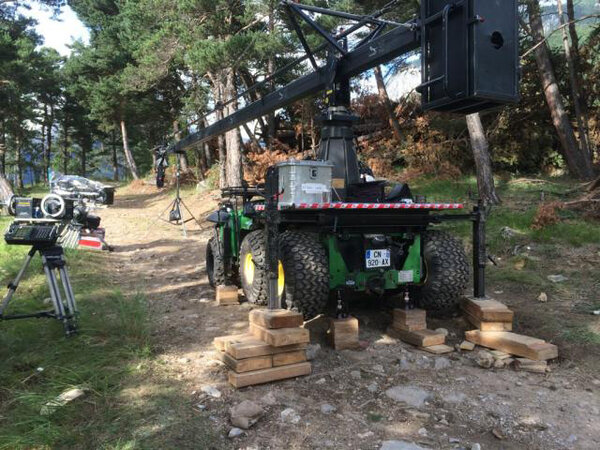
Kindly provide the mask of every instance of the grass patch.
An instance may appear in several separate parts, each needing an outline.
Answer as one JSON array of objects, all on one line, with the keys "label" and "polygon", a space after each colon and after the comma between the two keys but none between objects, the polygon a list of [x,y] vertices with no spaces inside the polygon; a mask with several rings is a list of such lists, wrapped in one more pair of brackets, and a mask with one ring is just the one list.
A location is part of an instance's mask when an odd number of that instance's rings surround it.
[{"label": "grass patch", "polygon": [[[146,448],[217,448],[215,436],[207,417],[194,413],[177,382],[168,379],[155,361],[152,350],[151,333],[146,297],[141,293],[126,295],[111,283],[107,254],[67,251],[66,256],[80,313],[80,332],[76,337],[65,338],[61,324],[56,320],[36,319],[0,322],[0,449],[37,448],[100,448],[123,449]],[[49,295],[37,255],[14,297],[7,313],[30,312],[49,308],[42,301]],[[0,245],[0,281],[4,287],[18,271],[28,247]],[[51,415],[40,415],[41,407],[66,390],[74,387],[85,389],[86,395],[58,409]],[[8,219],[0,219],[0,227],[7,225]]]},{"label": "grass patch", "polygon": [[589,327],[585,325],[578,325],[569,327],[562,332],[562,338],[567,341],[579,344],[593,344],[600,345],[600,334],[597,333],[589,329]]}]

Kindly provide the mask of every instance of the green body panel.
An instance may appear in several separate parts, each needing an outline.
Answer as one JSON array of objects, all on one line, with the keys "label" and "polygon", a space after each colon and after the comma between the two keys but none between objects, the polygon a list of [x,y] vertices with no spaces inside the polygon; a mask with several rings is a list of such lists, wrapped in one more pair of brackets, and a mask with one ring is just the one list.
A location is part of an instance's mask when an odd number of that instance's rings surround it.
[{"label": "green body panel", "polygon": [[[364,291],[370,278],[383,276],[385,290],[395,289],[404,284],[421,282],[421,240],[419,235],[415,236],[414,242],[409,249],[408,256],[401,270],[392,269],[383,271],[383,273],[379,270],[350,271],[347,267],[342,255],[338,249],[337,240],[334,235],[324,235],[323,239],[328,251],[329,259],[330,281],[330,289],[352,286],[356,291]],[[401,234],[391,236],[402,236]]]},{"label": "green body panel", "polygon": [[[413,244],[409,248],[406,260],[401,270],[393,269],[381,269],[353,271],[349,270],[339,249],[336,234],[322,234],[321,239],[328,252],[330,277],[330,289],[349,287],[357,291],[365,291],[370,278],[376,277],[384,279],[384,289],[391,290],[396,289],[400,286],[411,283],[421,283],[422,272],[421,235],[415,235]],[[219,236],[222,240],[225,232],[229,233],[232,254],[228,255],[236,262],[239,258],[239,249],[242,242],[238,242],[238,234],[235,230],[246,231],[252,230],[254,220],[244,215],[242,211],[230,211],[229,223],[219,225]],[[391,234],[392,237],[404,237],[403,233]]]}]

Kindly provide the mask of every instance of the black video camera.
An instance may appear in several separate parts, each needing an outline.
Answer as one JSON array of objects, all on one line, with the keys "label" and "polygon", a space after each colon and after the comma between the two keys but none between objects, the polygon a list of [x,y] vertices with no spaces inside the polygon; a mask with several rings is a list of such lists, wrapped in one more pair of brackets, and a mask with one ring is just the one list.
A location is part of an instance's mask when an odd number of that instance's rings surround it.
[{"label": "black video camera", "polygon": [[82,202],[68,199],[56,194],[48,194],[42,198],[22,197],[13,196],[8,203],[8,212],[20,221],[35,222],[56,222],[71,223],[91,230],[99,228],[100,223],[100,218],[96,216],[89,214],[88,208]]},{"label": "black video camera", "polygon": [[156,168],[156,187],[160,188],[164,187],[165,176],[166,172],[165,171],[168,166],[168,151],[166,146],[162,145],[162,146],[157,147],[155,151],[156,161],[155,170]]}]

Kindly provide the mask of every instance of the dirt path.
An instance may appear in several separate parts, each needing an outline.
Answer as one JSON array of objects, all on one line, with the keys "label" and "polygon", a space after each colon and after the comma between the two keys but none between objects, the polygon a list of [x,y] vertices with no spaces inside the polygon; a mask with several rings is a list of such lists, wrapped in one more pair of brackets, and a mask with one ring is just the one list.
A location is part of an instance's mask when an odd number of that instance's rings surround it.
[{"label": "dirt path", "polygon": [[[551,373],[544,375],[516,372],[511,369],[481,369],[475,362],[473,353],[456,353],[437,358],[384,335],[390,319],[388,312],[364,308],[354,311],[360,320],[365,350],[335,352],[326,347],[322,339],[323,328],[318,322],[313,325],[312,337],[316,352],[311,377],[237,390],[226,384],[226,369],[212,358],[212,341],[215,336],[245,331],[250,306],[218,307],[213,302],[214,294],[204,273],[204,244],[212,231],[208,224],[203,224],[204,229],[194,225],[188,239],[182,239],[181,229],[153,220],[172,198],[148,188],[146,193],[119,191],[116,206],[101,212],[108,239],[115,249],[112,257],[116,266],[115,276],[126,292],[133,290],[144,292],[150,301],[157,357],[169,375],[186,386],[189,402],[181,408],[193,408],[211,420],[222,439],[215,446],[252,449],[327,448],[393,449],[410,448],[408,442],[424,448],[478,448],[491,449],[524,448],[543,449],[582,448],[597,449],[600,441],[600,379],[580,371],[576,362],[568,361],[553,364]],[[229,407],[245,399],[254,400],[262,405],[266,413],[256,425],[239,437],[230,439]],[[198,217],[202,218],[216,205],[214,196],[203,194],[184,199]],[[432,323],[448,329],[450,346],[459,341],[466,324],[457,320]],[[219,399],[207,396],[200,388],[211,385],[221,392]],[[281,412],[291,408],[296,412],[298,420],[282,420]]]}]

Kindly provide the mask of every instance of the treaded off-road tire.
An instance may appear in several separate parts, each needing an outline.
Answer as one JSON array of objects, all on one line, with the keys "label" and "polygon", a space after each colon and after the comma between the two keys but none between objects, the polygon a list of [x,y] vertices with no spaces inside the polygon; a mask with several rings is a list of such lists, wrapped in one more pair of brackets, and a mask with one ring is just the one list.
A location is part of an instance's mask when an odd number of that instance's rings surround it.
[{"label": "treaded off-road tire", "polygon": [[280,257],[283,267],[285,279],[284,297],[282,304],[289,309],[296,309],[303,314],[306,321],[326,311],[329,295],[329,268],[327,252],[324,246],[320,243],[317,234],[292,231],[286,231],[279,236],[280,242]]},{"label": "treaded off-road tire", "polygon": [[205,260],[206,266],[206,270],[210,284],[213,288],[219,285],[223,285],[227,284],[227,280],[224,260],[219,249],[218,241],[215,237],[209,238],[206,248],[206,256]]},{"label": "treaded off-road tire", "polygon": [[426,277],[418,299],[419,306],[435,316],[445,317],[450,316],[458,310],[459,302],[469,282],[470,269],[462,243],[450,234],[442,231],[428,231],[422,234],[423,244],[423,249]]},{"label": "treaded off-road tire", "polygon": [[[247,234],[241,243],[240,252],[239,277],[241,281],[241,285],[245,296],[249,302],[261,305],[266,305],[268,301],[268,276],[266,268],[266,250],[264,230],[258,230]],[[249,280],[246,264],[253,264],[253,276]],[[247,254],[251,254],[252,262],[246,262]]]}]

